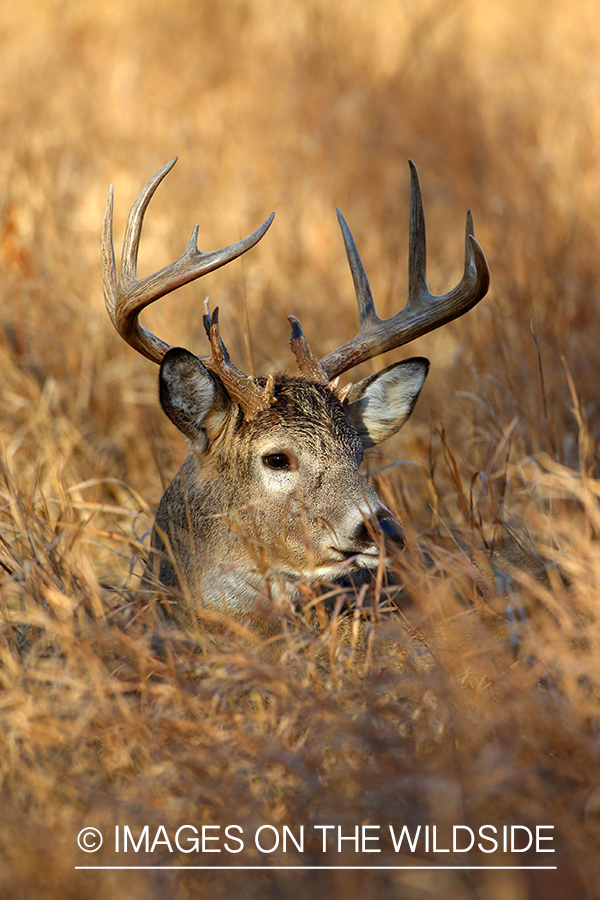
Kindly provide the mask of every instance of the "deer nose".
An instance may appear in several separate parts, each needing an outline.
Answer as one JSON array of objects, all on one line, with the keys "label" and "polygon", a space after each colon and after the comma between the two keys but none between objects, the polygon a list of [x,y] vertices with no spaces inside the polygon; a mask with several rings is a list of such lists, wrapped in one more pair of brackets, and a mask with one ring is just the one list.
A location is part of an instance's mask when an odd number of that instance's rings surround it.
[{"label": "deer nose", "polygon": [[404,548],[405,544],[404,531],[397,519],[390,515],[388,515],[378,519],[378,527],[384,534],[387,540],[391,541]]},{"label": "deer nose", "polygon": [[405,546],[404,532],[398,520],[387,510],[375,514],[368,520],[362,522],[359,527],[355,536],[357,541],[365,545],[372,544],[374,538],[378,532],[382,532],[387,541],[391,541],[401,547]]}]

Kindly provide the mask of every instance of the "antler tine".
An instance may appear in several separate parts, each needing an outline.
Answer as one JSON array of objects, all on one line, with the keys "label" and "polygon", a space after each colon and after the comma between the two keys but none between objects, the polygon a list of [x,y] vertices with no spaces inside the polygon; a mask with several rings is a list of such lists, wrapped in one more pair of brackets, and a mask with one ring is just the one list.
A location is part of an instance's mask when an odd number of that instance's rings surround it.
[{"label": "antler tine", "polygon": [[330,379],[381,353],[397,348],[441,326],[467,312],[486,295],[489,285],[489,271],[483,251],[473,236],[473,224],[470,210],[467,214],[465,241],[465,260],[463,276],[457,286],[442,295],[433,295],[427,288],[425,222],[419,177],[415,164],[409,159],[411,179],[409,255],[409,287],[407,303],[403,309],[392,317],[382,320],[377,316],[366,276],[352,237],[343,217],[338,213],[357,295],[360,323],[358,335],[352,340],[320,360],[321,365]]},{"label": "antler tine", "polygon": [[220,336],[218,316],[219,312],[218,306],[210,315],[208,297],[204,302],[203,322],[211,347],[211,358],[202,358],[203,364],[218,376],[232,399],[242,408],[246,421],[252,421],[259,412],[268,408],[274,400],[274,380],[272,374],[268,377],[265,386],[261,387],[252,377],[246,375],[231,362],[228,352]]},{"label": "antler tine", "polygon": [[352,275],[356,293],[359,311],[359,320],[361,328],[366,327],[370,324],[381,321],[377,315],[370,287],[367,276],[351,232],[339,208],[337,208],[336,212],[344,240],[346,252]]},{"label": "antler tine", "polygon": [[[371,291],[366,274],[351,232],[341,212],[338,207],[337,212],[338,219],[343,236],[348,260],[351,270],[355,287],[359,310],[359,319],[361,332],[368,330],[370,326],[381,321],[376,313]],[[314,355],[312,350],[305,337],[299,320],[291,315],[287,317],[291,325],[291,334],[290,345],[302,374],[309,379],[329,386],[335,391],[339,379],[330,380],[322,364]]]},{"label": "antler tine", "polygon": [[309,379],[324,384],[329,385],[329,380],[323,368],[314,355],[305,337],[299,320],[295,316],[291,315],[287,317],[291,325],[291,338],[289,343],[294,354],[299,368],[302,374]]},{"label": "antler tine", "polygon": [[[219,360],[222,357],[225,363],[230,363],[230,355],[220,335],[218,327],[218,316],[219,308],[216,307],[211,318],[209,303],[209,297],[207,296],[204,301],[203,308],[203,324],[207,337],[211,343],[212,357]],[[213,347],[213,342],[217,336],[219,343],[217,349],[216,357]],[[214,330],[213,326],[214,321]]]},{"label": "antler tine", "polygon": [[429,294],[426,277],[426,234],[424,210],[421,187],[417,169],[413,161],[409,159],[410,177],[410,200],[408,278],[408,293],[407,306],[411,307],[418,303],[421,299]]},{"label": "antler tine", "polygon": [[204,253],[197,248],[198,225],[194,228],[188,244],[179,258],[172,263],[140,280],[136,278],[137,259],[144,214],[157,187],[177,162],[176,156],[153,176],[142,190],[131,209],[124,238],[120,274],[117,282],[113,242],[112,214],[113,202],[112,184],[107,199],[102,234],[102,259],[104,294],[107,310],[115,328],[124,340],[140,353],[158,364],[171,346],[140,325],[137,317],[145,307],[179,287],[230,262],[250,249],[262,238],[272,223],[274,213],[250,235],[235,243],[215,251]]},{"label": "antler tine", "polygon": [[465,258],[463,275],[459,284],[449,291],[440,295],[433,295],[428,289],[426,275],[426,230],[421,188],[417,169],[413,161],[409,160],[411,176],[410,224],[409,233],[409,285],[406,309],[410,310],[427,309],[427,303],[435,304],[437,309],[444,312],[444,318],[436,319],[434,327],[438,327],[467,312],[485,295],[489,286],[489,270],[483,252],[474,237],[473,221],[471,211],[467,210],[465,236]]}]

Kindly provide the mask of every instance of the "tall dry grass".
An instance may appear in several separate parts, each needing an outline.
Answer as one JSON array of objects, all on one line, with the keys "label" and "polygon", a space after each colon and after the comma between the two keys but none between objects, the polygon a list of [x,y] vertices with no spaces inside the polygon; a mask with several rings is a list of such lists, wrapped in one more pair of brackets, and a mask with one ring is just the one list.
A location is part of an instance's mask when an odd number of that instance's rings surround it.
[{"label": "tall dry grass", "polygon": [[[0,105],[1,423],[0,895],[7,897],[304,897],[596,898],[600,881],[599,644],[600,557],[598,300],[600,96],[600,33],[595,2],[525,0],[500,4],[373,2],[230,0],[225,3],[47,3],[25,0],[3,10]],[[286,314],[294,311],[320,354],[351,336],[356,323],[351,284],[333,211],[338,204],[352,227],[383,315],[395,311],[405,294],[409,155],[420,166],[429,230],[429,271],[432,290],[445,290],[461,273],[463,211],[469,204],[492,271],[491,295],[471,314],[408,348],[432,359],[432,371],[411,423],[369,465],[382,493],[431,560],[425,567],[417,551],[401,561],[411,603],[382,633],[405,655],[402,668],[339,646],[333,625],[319,639],[300,621],[291,626],[277,661],[265,662],[233,634],[226,647],[198,656],[184,644],[161,660],[154,655],[133,595],[155,506],[185,454],[184,442],[158,411],[155,369],[117,339],[102,306],[98,237],[106,189],[115,182],[117,235],[145,178],[177,152],[181,162],[154,199],[143,236],[140,268],[148,272],[176,257],[197,220],[202,249],[224,246],[277,210],[275,226],[253,254],[166,299],[144,319],[170,342],[205,352],[199,304],[207,292],[219,304],[227,343],[244,368],[261,373],[289,362]],[[90,861],[75,845],[81,827],[219,825],[236,821],[248,833],[258,825],[371,824],[553,824],[556,871],[75,872]],[[430,857],[386,852],[374,859],[377,865],[428,864]],[[345,851],[326,862],[371,865],[374,857]],[[527,568],[511,567],[503,550],[510,544],[528,555]],[[190,858],[158,852],[141,862],[186,864]],[[233,863],[291,862],[247,851]],[[316,865],[324,861],[314,846],[294,862]],[[90,860],[108,866],[116,858],[105,848]],[[487,865],[490,859],[474,852],[467,863]]]}]

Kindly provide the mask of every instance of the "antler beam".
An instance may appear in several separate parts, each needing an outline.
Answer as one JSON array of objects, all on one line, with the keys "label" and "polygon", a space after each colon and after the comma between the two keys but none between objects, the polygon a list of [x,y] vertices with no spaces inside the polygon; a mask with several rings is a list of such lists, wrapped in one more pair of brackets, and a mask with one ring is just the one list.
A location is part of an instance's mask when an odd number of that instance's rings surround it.
[{"label": "antler beam", "polygon": [[[139,314],[145,307],[179,287],[230,262],[250,249],[264,236],[273,221],[274,213],[251,235],[222,249],[207,253],[202,252],[197,248],[198,224],[194,228],[185,250],[177,260],[158,271],[138,280],[136,276],[137,259],[144,215],[156,188],[175,165],[178,157],[174,157],[155,174],[144,187],[130,210],[123,245],[119,278],[117,280],[113,240],[113,186],[109,188],[104,217],[101,246],[104,294],[107,310],[116,330],[126,342],[145,357],[160,364],[171,346],[139,324]],[[211,318],[206,300],[203,321],[213,351],[211,357],[199,357],[202,363],[219,377],[230,395],[241,406],[248,421],[270,405],[273,399],[274,383],[272,378],[268,379],[265,388],[234,366],[220,337],[218,323],[218,308]]]},{"label": "antler beam", "polygon": [[274,213],[254,232],[236,243],[210,253],[202,253],[197,246],[199,225],[195,226],[186,248],[176,261],[140,280],[135,277],[141,231],[146,209],[159,184],[171,170],[177,161],[175,156],[151,178],[142,190],[132,207],[128,219],[123,245],[120,273],[117,281],[113,241],[113,186],[110,187],[106,203],[101,242],[103,281],[106,308],[116,330],[127,343],[150,360],[159,364],[171,345],[154,335],[139,323],[138,316],[144,308],[174,290],[228,263],[252,248],[264,235],[272,223]]},{"label": "antler beam", "polygon": [[425,222],[421,189],[416,165],[409,159],[411,179],[409,255],[409,280],[408,299],[404,309],[384,321],[377,315],[367,277],[351,233],[339,209],[337,213],[355,286],[359,312],[359,331],[356,338],[319,360],[329,380],[377,355],[401,346],[459,317],[475,306],[487,293],[490,279],[488,266],[483,251],[475,239],[471,211],[467,211],[465,242],[465,259],[463,276],[457,286],[442,295],[433,295],[428,289],[426,277],[426,247]]}]

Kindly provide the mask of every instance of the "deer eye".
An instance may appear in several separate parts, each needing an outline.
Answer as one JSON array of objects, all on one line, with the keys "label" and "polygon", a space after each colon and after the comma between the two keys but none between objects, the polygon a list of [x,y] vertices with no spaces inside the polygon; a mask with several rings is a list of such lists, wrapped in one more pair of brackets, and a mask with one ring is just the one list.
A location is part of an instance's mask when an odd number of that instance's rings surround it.
[{"label": "deer eye", "polygon": [[262,458],[264,465],[273,470],[290,470],[293,466],[292,461],[287,453],[280,452],[280,453],[265,454]]}]

